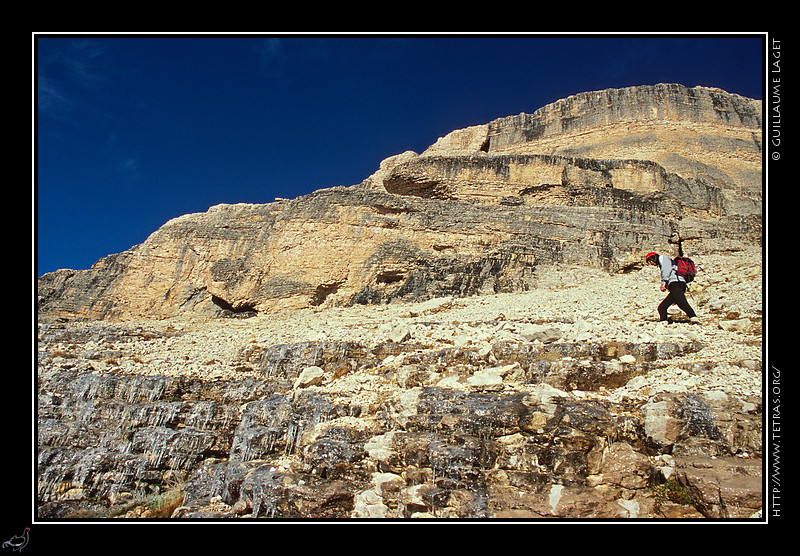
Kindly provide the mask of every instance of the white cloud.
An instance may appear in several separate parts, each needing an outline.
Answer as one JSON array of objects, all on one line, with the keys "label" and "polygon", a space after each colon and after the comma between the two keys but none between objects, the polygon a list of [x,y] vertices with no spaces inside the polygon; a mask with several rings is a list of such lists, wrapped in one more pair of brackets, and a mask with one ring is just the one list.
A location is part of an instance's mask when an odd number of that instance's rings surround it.
[{"label": "white cloud", "polygon": [[36,77],[37,85],[37,108],[40,114],[60,118],[66,118],[68,111],[80,107],[77,99],[82,97],[84,93],[93,91],[98,85],[107,80],[102,67],[103,49],[97,44],[86,39],[38,38]]},{"label": "white cloud", "polygon": [[282,70],[286,60],[286,55],[280,38],[269,37],[260,39],[255,44],[260,60],[261,68],[268,71]]},{"label": "white cloud", "polygon": [[37,109],[41,112],[53,115],[56,115],[69,105],[69,101],[54,81],[44,76],[39,72],[37,75]]}]

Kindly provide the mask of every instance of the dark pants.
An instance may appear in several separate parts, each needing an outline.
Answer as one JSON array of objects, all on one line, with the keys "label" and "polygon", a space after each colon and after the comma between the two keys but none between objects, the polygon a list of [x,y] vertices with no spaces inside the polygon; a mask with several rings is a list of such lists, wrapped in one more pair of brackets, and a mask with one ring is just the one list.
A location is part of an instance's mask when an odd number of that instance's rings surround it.
[{"label": "dark pants", "polygon": [[685,312],[689,318],[697,316],[694,311],[686,299],[685,294],[687,287],[685,283],[677,281],[671,283],[667,286],[669,293],[665,299],[661,303],[658,307],[658,311],[661,321],[668,320],[668,308],[674,304],[677,304],[679,308]]}]

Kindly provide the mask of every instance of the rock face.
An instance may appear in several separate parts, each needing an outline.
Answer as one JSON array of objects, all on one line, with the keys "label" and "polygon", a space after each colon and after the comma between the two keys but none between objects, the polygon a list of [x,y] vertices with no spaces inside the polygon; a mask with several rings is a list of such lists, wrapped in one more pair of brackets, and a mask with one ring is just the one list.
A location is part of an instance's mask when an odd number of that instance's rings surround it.
[{"label": "rock face", "polygon": [[165,224],[142,244],[120,254],[107,256],[88,270],[62,270],[42,276],[38,284],[38,311],[53,316],[102,318],[161,317],[188,313],[263,312],[317,306],[341,306],[527,290],[535,287],[537,270],[558,263],[578,263],[612,272],[631,267],[647,250],[667,250],[676,238],[694,241],[693,248],[761,243],[761,103],[714,89],[658,85],[581,94],[549,105],[530,115],[522,114],[451,133],[419,155],[409,152],[385,160],[377,172],[358,185],[325,189],[296,199],[261,205],[219,205],[202,214],[184,215]]},{"label": "rock face", "polygon": [[[495,519],[588,518],[751,518],[762,509],[761,103],[713,89],[658,85],[579,94],[536,111],[453,132],[420,154],[408,152],[389,158],[365,182],[262,205],[223,205],[169,221],[140,245],[98,261],[90,270],[60,270],[38,279],[37,516],[43,519],[164,516],[156,502],[177,490],[177,502],[165,514],[176,519],[227,518],[450,518]],[[645,251],[674,252],[679,241],[701,268],[688,297],[704,322],[692,325],[677,312],[672,325],[656,322],[656,307],[663,297],[655,269],[641,266]]]}]

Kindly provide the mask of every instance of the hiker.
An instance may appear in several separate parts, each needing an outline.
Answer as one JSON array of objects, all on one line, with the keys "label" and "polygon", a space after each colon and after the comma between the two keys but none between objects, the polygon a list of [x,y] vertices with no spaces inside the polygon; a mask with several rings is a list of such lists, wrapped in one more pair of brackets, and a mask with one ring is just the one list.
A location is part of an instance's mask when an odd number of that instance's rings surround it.
[{"label": "hiker", "polygon": [[684,311],[692,323],[699,322],[695,313],[685,297],[685,293],[687,289],[687,282],[692,280],[693,276],[688,277],[683,274],[678,272],[678,268],[671,257],[653,252],[647,254],[646,261],[649,265],[660,267],[661,277],[661,283],[660,287],[661,291],[668,291],[669,293],[665,299],[659,304],[658,310],[660,321],[672,322],[668,320],[668,308],[676,303],[680,309]]}]

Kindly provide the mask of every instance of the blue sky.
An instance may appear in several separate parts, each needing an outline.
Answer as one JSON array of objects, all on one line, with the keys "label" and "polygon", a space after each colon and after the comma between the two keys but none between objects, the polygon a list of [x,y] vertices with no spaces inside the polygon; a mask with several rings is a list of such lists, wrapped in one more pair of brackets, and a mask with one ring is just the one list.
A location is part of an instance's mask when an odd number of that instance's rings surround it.
[{"label": "blue sky", "polygon": [[357,184],[374,172],[384,158],[409,150],[420,152],[450,131],[522,112],[530,113],[548,103],[582,91],[664,82],[712,86],[754,98],[763,98],[762,36],[728,37],[723,35],[646,37],[637,35],[586,37],[524,36],[263,36],[148,36],[34,35],[35,131],[35,270],[38,275],[61,268],[86,269],[102,257],[138,245],[167,220],[221,203],[265,203],[277,197],[295,197],[325,187]]}]

